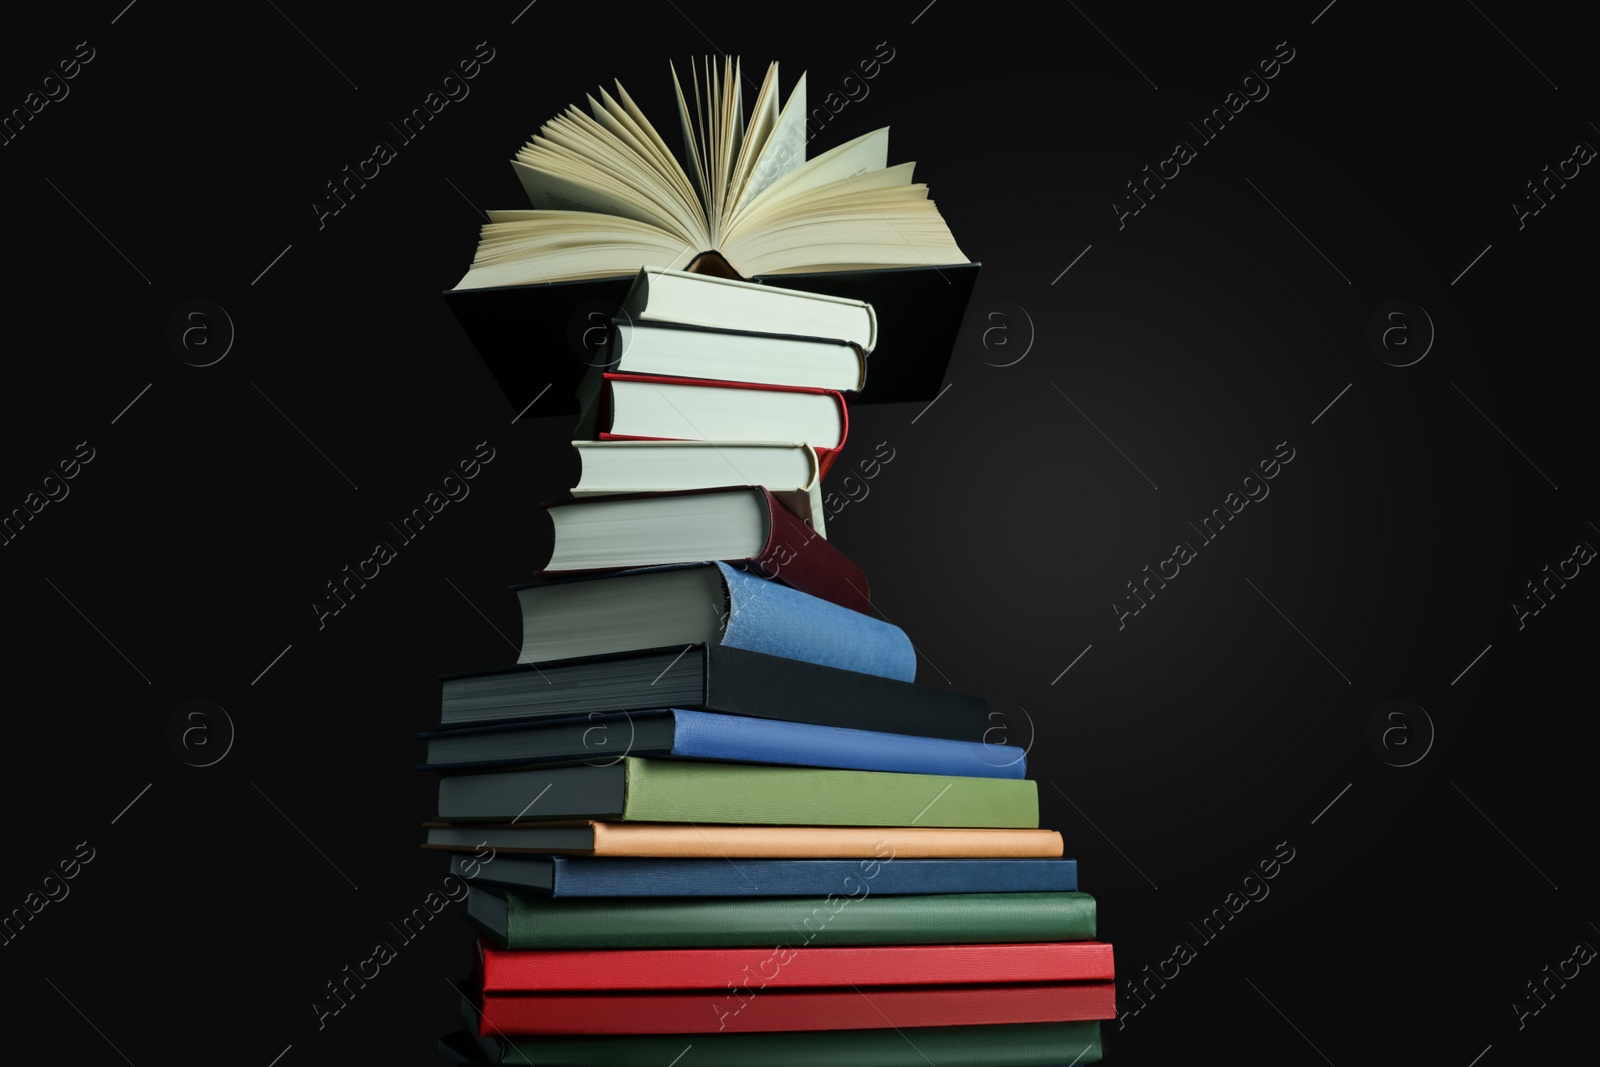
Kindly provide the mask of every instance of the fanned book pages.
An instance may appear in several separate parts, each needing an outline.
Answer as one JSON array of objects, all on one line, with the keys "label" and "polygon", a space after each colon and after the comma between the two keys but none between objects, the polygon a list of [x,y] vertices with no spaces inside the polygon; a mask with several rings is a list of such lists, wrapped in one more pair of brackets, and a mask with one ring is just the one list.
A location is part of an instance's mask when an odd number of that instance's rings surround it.
[{"label": "fanned book pages", "polygon": [[518,152],[513,164],[533,208],[489,212],[472,265],[456,290],[607,277],[637,272],[643,264],[682,270],[703,253],[715,250],[739,276],[968,264],[924,184],[912,182],[913,163],[888,165],[888,128],[873,131],[806,160],[806,94],[803,74],[780,107],[778,64],[770,64],[746,118],[743,90],[745,78],[737,59],[690,65],[687,91],[676,67],[672,67],[683,163],[621,85],[588,98],[588,113],[574,105],[550,121]]}]

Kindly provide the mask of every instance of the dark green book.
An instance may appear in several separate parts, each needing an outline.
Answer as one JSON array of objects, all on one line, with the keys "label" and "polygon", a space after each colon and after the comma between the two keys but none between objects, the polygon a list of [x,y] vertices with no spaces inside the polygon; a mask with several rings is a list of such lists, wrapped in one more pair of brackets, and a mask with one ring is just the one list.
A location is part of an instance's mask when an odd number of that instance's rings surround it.
[{"label": "dark green book", "polygon": [[496,946],[506,949],[609,949],[758,946],[817,947],[861,945],[1048,942],[1092,940],[1096,934],[1095,898],[1083,892],[962,893],[915,896],[871,895],[867,884],[858,882],[855,896],[843,891],[823,897],[673,897],[557,898],[471,886],[466,914]]},{"label": "dark green book", "polygon": [[448,820],[478,819],[511,820],[590,819],[645,822],[849,826],[910,826],[976,828],[1038,828],[1037,783],[1026,780],[627,757],[609,765],[581,765],[442,775],[439,786],[439,817]]},{"label": "dark green book", "polygon": [[1072,1022],[842,1031],[741,1033],[682,1036],[637,1035],[531,1038],[475,1038],[465,1031],[440,1039],[440,1054],[457,1064],[537,1065],[544,1067],[777,1067],[997,1067],[1059,1067],[1095,1063],[1102,1055],[1098,1022]]}]

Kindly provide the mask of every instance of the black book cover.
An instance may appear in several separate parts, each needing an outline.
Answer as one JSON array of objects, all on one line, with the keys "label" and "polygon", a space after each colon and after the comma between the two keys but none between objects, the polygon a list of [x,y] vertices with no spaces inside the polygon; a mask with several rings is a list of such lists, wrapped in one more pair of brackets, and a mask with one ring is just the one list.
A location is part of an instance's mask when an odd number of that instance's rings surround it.
[{"label": "black book cover", "polygon": [[[520,412],[539,399],[539,415],[577,415],[576,387],[596,358],[593,353],[628,293],[635,275],[610,278],[446,291],[444,297],[515,411]],[[807,292],[863,300],[873,305],[878,321],[878,345],[869,357],[866,386],[851,398],[853,403],[927,402],[938,396],[981,264],[962,264],[757,276],[751,281]]]},{"label": "black book cover", "polygon": [[[664,649],[513,666],[446,676],[444,682],[488,675],[526,673],[528,700],[498,719],[443,724],[442,729],[524,719],[567,717],[591,712],[636,711],[662,707],[662,694],[678,690],[675,684],[648,686],[645,700],[620,700],[610,693],[596,698],[592,707],[583,703],[585,689],[564,682],[562,666],[627,661],[648,657],[672,657],[662,674],[696,670],[704,680],[700,699],[675,701],[673,707],[830,726],[976,742],[1016,744],[1000,736],[1007,724],[993,713],[986,698],[724,646],[695,646],[688,650]],[[541,703],[551,709],[541,714]]]}]

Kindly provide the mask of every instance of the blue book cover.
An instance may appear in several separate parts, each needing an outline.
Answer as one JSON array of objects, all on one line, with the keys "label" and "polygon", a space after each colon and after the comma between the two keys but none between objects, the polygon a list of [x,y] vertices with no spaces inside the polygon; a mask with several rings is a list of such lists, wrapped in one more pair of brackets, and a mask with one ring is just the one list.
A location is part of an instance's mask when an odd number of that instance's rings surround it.
[{"label": "blue book cover", "polygon": [[423,770],[443,771],[571,761],[610,762],[629,756],[746,762],[845,769],[975,777],[1021,779],[1026,776],[1026,751],[1015,746],[871,731],[681,709],[661,709],[538,720],[510,725],[437,730],[420,735],[429,748]]},{"label": "blue book cover", "polygon": [[486,860],[466,853],[452,856],[451,873],[466,880],[561,897],[710,896],[747,897],[792,896],[806,897],[888,895],[1025,892],[1076,892],[1078,884],[1075,859],[831,859],[789,860],[586,857],[523,855],[501,852]]},{"label": "blue book cover", "polygon": [[916,653],[904,631],[890,624],[719,562],[729,600],[729,612],[721,642],[732,647],[911,682],[915,680]]}]

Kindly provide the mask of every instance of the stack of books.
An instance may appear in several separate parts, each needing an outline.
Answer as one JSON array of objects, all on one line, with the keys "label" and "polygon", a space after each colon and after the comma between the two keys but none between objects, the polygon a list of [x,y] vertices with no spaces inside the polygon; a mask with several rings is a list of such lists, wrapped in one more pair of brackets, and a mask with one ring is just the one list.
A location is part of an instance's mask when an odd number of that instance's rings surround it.
[{"label": "stack of books", "polygon": [[665,269],[641,270],[580,390],[582,475],[571,500],[547,506],[555,531],[551,560],[535,582],[519,587],[524,637],[518,666],[446,677],[441,725],[426,737],[427,769],[439,772],[438,820],[427,825],[427,847],[451,852],[451,872],[470,886],[466,915],[479,932],[474,973],[460,988],[467,1030],[441,1041],[441,1054],[462,1063],[667,1065],[1059,1065],[1100,1059],[1099,1021],[1114,1017],[1112,946],[1096,940],[1096,910],[1056,832],[1039,829],[1038,797],[1021,748],[986,742],[996,724],[986,699],[914,684],[917,656],[906,634],[875,612],[866,575],[827,539],[819,488],[848,434],[845,392],[861,388],[876,340],[877,318],[867,302]]}]

